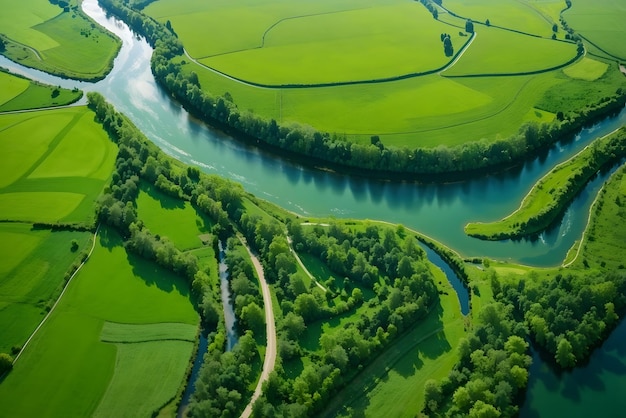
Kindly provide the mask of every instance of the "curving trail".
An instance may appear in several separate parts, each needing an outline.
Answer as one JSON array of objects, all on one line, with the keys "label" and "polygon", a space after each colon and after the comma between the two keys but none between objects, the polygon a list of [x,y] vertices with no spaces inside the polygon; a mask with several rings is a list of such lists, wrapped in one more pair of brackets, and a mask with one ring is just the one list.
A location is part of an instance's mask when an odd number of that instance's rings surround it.
[{"label": "curving trail", "polygon": [[261,394],[263,383],[269,378],[269,374],[274,370],[277,352],[277,340],[273,308],[270,290],[265,278],[262,266],[258,258],[252,252],[244,238],[240,236],[238,237],[248,252],[258,275],[263,297],[265,312],[267,343],[262,371],[257,385],[250,401],[242,413],[241,418],[247,418],[251,416],[253,405]]}]

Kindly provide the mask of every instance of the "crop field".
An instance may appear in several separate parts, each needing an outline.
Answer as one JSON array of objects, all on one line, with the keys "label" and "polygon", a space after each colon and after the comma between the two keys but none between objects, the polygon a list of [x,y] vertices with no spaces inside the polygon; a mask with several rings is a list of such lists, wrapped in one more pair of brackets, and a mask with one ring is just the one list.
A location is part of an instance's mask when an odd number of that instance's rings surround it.
[{"label": "crop field", "polygon": [[[372,135],[379,135],[384,145],[407,147],[435,147],[441,144],[452,146],[480,140],[491,141],[515,134],[525,121],[551,122],[558,111],[578,111],[591,102],[597,102],[624,84],[616,67],[589,57],[577,58],[576,44],[565,40],[565,30],[552,30],[566,4],[555,0],[507,0],[494,5],[485,0],[475,2],[453,0],[444,4],[456,17],[440,9],[437,21],[420,2],[378,1],[365,7],[351,0],[310,2],[271,1],[235,3],[222,1],[200,3],[189,1],[158,0],[146,7],[145,12],[163,22],[169,21],[193,59],[180,57],[184,73],[197,73],[202,89],[218,96],[228,94],[241,111],[249,111],[284,124],[299,123],[333,134],[344,135],[352,141],[368,143]],[[442,53],[442,33],[450,33],[454,52],[461,54],[452,61]],[[393,81],[386,78],[439,68],[436,72]],[[474,19],[475,39],[465,32],[465,17]],[[214,36],[235,26],[242,29],[231,36]],[[559,90],[567,92],[569,99],[557,103]],[[342,82],[379,80],[373,83],[350,85]],[[252,83],[238,82],[224,74]]]},{"label": "crop field", "polygon": [[144,182],[141,187],[141,191],[137,200],[138,215],[148,229],[154,234],[169,238],[180,250],[184,251],[199,247],[203,244],[198,235],[209,233],[211,229],[212,224],[209,218],[195,210],[189,202],[185,202],[167,195]]},{"label": "crop field", "polygon": [[111,173],[115,159],[116,147],[99,125],[93,121],[93,113],[84,106],[70,109],[49,110],[38,112],[0,115],[0,172],[2,176],[0,182],[0,220],[37,222],[93,222],[93,204]]},{"label": "crop field", "polygon": [[87,19],[84,15],[73,10],[65,12],[59,6],[39,0],[26,0],[19,2],[13,2],[5,7],[0,18],[0,26],[8,40],[5,54],[12,59],[28,66],[71,77],[87,79],[100,78],[112,67],[112,62],[119,48],[119,41],[110,34]]},{"label": "crop field", "polygon": [[624,42],[624,23],[626,20],[626,3],[620,0],[577,0],[572,2],[572,8],[566,11],[563,15],[571,27],[578,32],[586,39],[593,44],[591,48],[593,52],[613,60],[617,59],[622,61],[626,61],[626,45]]},{"label": "crop field", "polygon": [[492,75],[537,72],[559,66],[576,58],[577,54],[575,44],[541,38],[530,37],[513,32],[492,27],[481,28],[471,46],[455,65],[443,73],[444,76],[475,75]]},{"label": "crop field", "polygon": [[[71,284],[56,310],[35,337],[0,387],[0,400],[3,406],[3,413],[13,416],[67,416],[68,411],[77,416],[116,416],[132,403],[134,411],[143,411],[149,414],[167,402],[175,395],[187,365],[193,346],[189,339],[200,320],[189,299],[189,290],[184,280],[148,262],[128,254],[121,245],[121,240],[113,231],[102,229],[93,255]],[[46,403],[33,402],[32,393],[46,393]],[[136,324],[134,332],[129,324]]]}]

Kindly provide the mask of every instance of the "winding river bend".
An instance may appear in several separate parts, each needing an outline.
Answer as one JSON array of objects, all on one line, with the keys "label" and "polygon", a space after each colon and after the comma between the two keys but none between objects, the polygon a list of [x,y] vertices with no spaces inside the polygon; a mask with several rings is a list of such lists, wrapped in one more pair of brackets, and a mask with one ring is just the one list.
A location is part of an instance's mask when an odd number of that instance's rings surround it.
[{"label": "winding river bend", "polygon": [[[124,113],[154,142],[171,155],[185,162],[199,166],[205,171],[238,181],[250,192],[288,209],[306,216],[328,216],[378,219],[402,224],[427,234],[467,256],[486,256],[538,266],[551,266],[560,264],[574,241],[580,238],[585,227],[590,205],[605,177],[600,176],[586,188],[571,206],[560,223],[536,240],[488,242],[471,239],[464,234],[463,227],[468,221],[489,221],[502,218],[517,208],[521,200],[535,182],[555,165],[572,156],[595,138],[613,131],[626,123],[626,110],[581,132],[567,144],[558,144],[543,156],[510,171],[463,182],[447,184],[392,183],[339,175],[305,168],[250,147],[193,119],[158,87],[150,71],[151,48],[144,40],[135,36],[124,23],[106,16],[95,0],[83,0],[83,8],[92,18],[118,36],[124,42],[112,71],[104,80],[94,84],[64,80],[34,70],[26,69],[0,56],[0,65],[41,81],[70,88],[77,87],[85,91],[98,91],[120,111]],[[531,373],[530,391],[523,415],[532,416],[537,409],[531,405],[539,398],[532,392],[542,381],[549,388],[552,377],[534,367]],[[549,392],[553,400],[585,401],[580,397],[572,400],[556,390]],[[626,352],[622,349],[617,351],[616,358],[624,365]],[[624,335],[626,328],[623,322],[614,335]],[[622,372],[619,387],[624,387],[626,380]],[[593,360],[581,370],[587,370],[595,364]],[[603,384],[602,375],[596,375],[596,382]],[[604,353],[608,342],[597,352]],[[556,376],[558,382],[568,376]]]}]

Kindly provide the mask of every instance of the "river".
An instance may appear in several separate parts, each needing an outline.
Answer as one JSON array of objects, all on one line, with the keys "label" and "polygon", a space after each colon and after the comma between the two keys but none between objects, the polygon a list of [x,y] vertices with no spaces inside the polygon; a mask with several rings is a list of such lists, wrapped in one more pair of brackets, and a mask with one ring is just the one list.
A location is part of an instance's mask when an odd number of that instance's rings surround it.
[{"label": "river", "polygon": [[[604,177],[600,177],[590,184],[571,206],[559,224],[535,240],[488,242],[469,238],[463,232],[463,226],[469,221],[489,221],[502,218],[517,208],[532,185],[555,165],[569,158],[597,137],[611,132],[626,123],[626,110],[583,131],[566,144],[558,144],[545,154],[517,168],[505,172],[457,183],[441,184],[394,183],[347,176],[314,170],[281,159],[249,146],[195,120],[179,105],[171,100],[156,84],[149,67],[152,50],[145,40],[138,38],[120,21],[107,17],[94,0],[83,0],[83,8],[91,17],[118,36],[123,43],[112,71],[104,80],[93,84],[60,79],[34,70],[25,69],[0,56],[0,65],[41,81],[70,88],[77,87],[85,91],[98,91],[120,111],[124,113],[154,142],[169,154],[185,162],[199,166],[205,171],[238,181],[250,192],[290,210],[309,216],[327,216],[377,219],[402,224],[426,234],[455,249],[465,256],[486,256],[538,266],[552,266],[560,264],[574,241],[580,238],[585,227],[591,203],[600,187]],[[535,370],[531,376],[531,383],[537,376],[547,382]],[[527,402],[534,402],[535,396],[529,396]],[[620,350],[621,359],[626,358],[626,353]],[[556,398],[565,399],[556,392]]]}]

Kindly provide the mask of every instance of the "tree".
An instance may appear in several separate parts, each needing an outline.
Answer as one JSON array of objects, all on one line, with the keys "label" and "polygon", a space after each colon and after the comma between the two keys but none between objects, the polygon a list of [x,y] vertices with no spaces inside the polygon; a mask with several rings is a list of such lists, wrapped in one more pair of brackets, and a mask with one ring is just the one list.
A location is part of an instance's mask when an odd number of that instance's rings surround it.
[{"label": "tree", "polygon": [[429,410],[433,412],[437,410],[438,405],[440,404],[442,398],[442,394],[441,387],[437,381],[433,379],[430,379],[425,382],[424,387],[424,402],[426,406]]},{"label": "tree", "polygon": [[4,52],[6,49],[6,44],[4,40],[0,36],[0,52]]},{"label": "tree", "polygon": [[474,31],[474,27],[473,23],[471,19],[468,19],[466,22],[465,27],[465,31],[469,33],[473,33]]},{"label": "tree", "polygon": [[569,368],[574,366],[576,362],[576,359],[572,351],[573,351],[571,343],[565,338],[561,338],[558,343],[557,350],[555,357],[556,360],[559,365],[564,368]]},{"label": "tree", "polygon": [[444,46],[444,51],[445,55],[449,57],[453,55],[454,52],[451,40],[449,36],[446,36],[443,42]]},{"label": "tree", "polygon": [[556,33],[557,31],[558,33],[558,25],[555,23],[554,22],[552,29],[552,31]]},{"label": "tree", "polygon": [[9,355],[5,353],[0,353],[0,376],[1,376],[6,372],[12,369],[13,365],[13,358]]},{"label": "tree", "polygon": [[254,302],[253,302],[243,308],[242,313],[242,319],[249,329],[257,333],[261,333],[265,324],[265,315],[262,309]]},{"label": "tree", "polygon": [[289,338],[294,339],[298,338],[302,334],[306,328],[306,326],[302,317],[293,312],[289,312],[285,316],[283,320],[283,328],[286,332]]},{"label": "tree", "polygon": [[317,301],[313,295],[309,293],[305,293],[298,296],[295,301],[294,306],[295,312],[302,316],[305,322],[309,322],[313,320],[317,319],[320,312],[320,307]]},{"label": "tree", "polygon": [[490,20],[488,19],[486,19],[485,24],[486,26],[490,26]]}]

